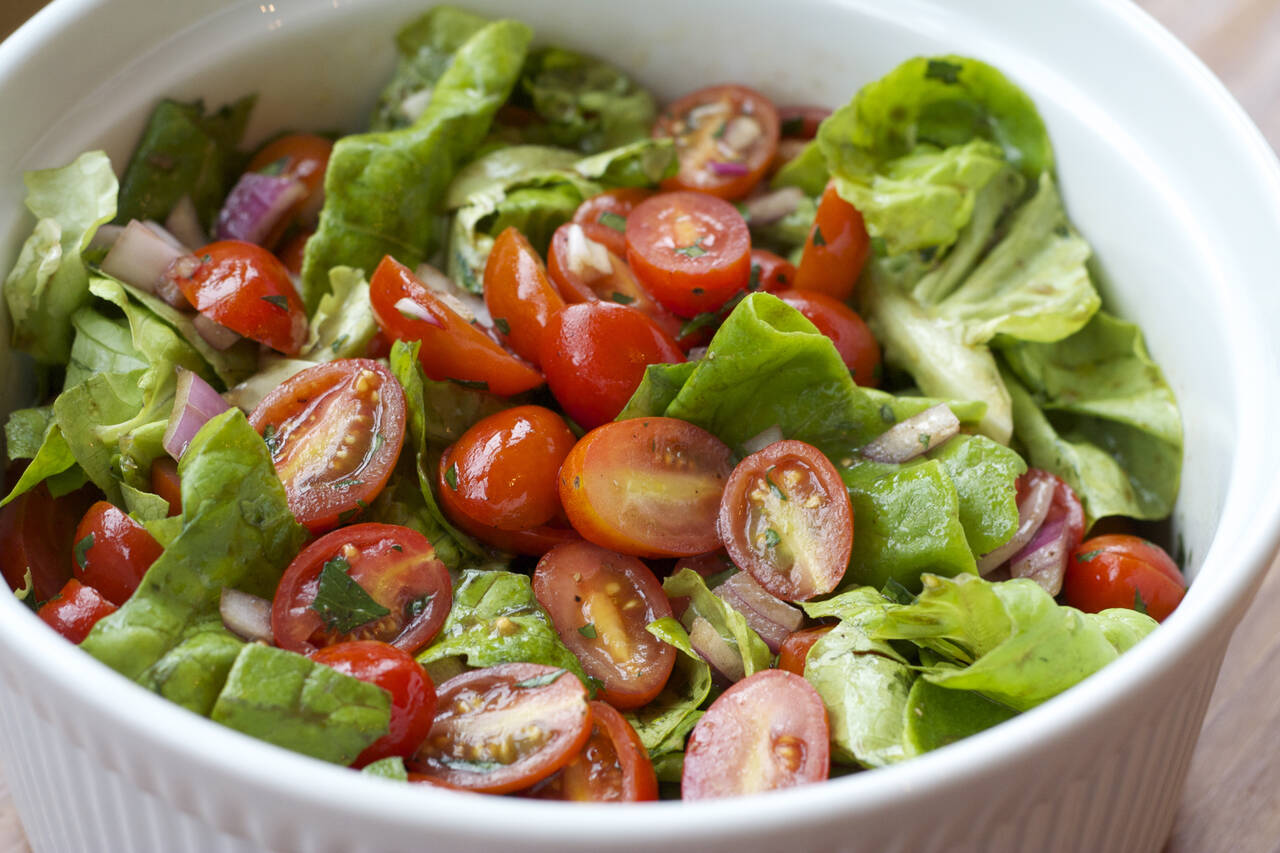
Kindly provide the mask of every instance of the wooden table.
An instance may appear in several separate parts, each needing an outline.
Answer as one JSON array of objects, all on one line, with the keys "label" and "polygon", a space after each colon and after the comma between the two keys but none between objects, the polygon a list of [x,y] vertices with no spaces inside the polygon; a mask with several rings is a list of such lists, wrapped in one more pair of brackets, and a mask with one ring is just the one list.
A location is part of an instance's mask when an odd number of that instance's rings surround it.
[{"label": "wooden table", "polygon": [[[1280,728],[1280,633],[1275,626],[1280,607],[1280,571],[1272,571],[1245,619],[1241,622],[1227,655],[1191,767],[1178,819],[1164,853],[1257,853],[1280,850],[1280,748],[1273,736]],[[1239,99],[1275,147],[1280,150],[1280,0],[1138,0],[1143,7],[1197,52]],[[0,853],[27,853],[28,849],[0,775]],[[0,38],[45,4],[43,0],[0,0]]]}]

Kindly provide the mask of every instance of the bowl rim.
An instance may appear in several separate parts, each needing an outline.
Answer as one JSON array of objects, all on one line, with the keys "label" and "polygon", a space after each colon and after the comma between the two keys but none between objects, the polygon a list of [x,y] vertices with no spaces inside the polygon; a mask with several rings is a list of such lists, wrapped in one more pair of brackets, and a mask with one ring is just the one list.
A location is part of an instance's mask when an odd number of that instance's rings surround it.
[{"label": "bowl rim", "polygon": [[[1002,764],[1042,741],[1066,737],[1084,721],[1100,719],[1120,700],[1124,687],[1151,680],[1216,632],[1232,630],[1280,546],[1280,489],[1250,508],[1261,530],[1233,547],[1229,560],[1216,536],[1209,555],[1218,555],[1214,584],[1193,584],[1187,602],[1153,636],[1092,677],[1017,719],[912,761],[811,786],[755,797],[699,803],[695,808],[674,801],[636,806],[530,803],[518,799],[481,797],[435,789],[427,791],[368,778],[355,779],[348,771],[255,740],[190,713],[131,682],[70,645],[50,639],[56,635],[13,598],[0,595],[0,640],[9,658],[36,669],[50,683],[74,695],[95,715],[193,767],[201,766],[260,791],[395,824],[445,828],[464,835],[481,827],[488,836],[526,842],[555,842],[570,825],[574,833],[625,832],[633,840],[677,837],[689,841],[722,836],[724,823],[732,821],[737,832],[829,819],[841,809],[873,810],[911,792],[924,792],[956,779],[1000,773]],[[1242,164],[1265,188],[1272,220],[1280,224],[1280,166],[1273,151],[1241,107],[1198,58],[1138,6],[1105,0],[1079,0],[1078,5],[1114,23],[1129,37],[1160,53],[1168,72],[1237,139]],[[109,0],[54,0],[0,45],[0,80],[32,60],[58,34],[107,7]],[[213,0],[185,13],[189,23],[236,4],[234,0]],[[524,819],[547,814],[547,808],[568,808],[573,821]],[[1245,463],[1239,460],[1229,482],[1235,483]],[[421,809],[424,796],[429,798],[438,808]]]}]

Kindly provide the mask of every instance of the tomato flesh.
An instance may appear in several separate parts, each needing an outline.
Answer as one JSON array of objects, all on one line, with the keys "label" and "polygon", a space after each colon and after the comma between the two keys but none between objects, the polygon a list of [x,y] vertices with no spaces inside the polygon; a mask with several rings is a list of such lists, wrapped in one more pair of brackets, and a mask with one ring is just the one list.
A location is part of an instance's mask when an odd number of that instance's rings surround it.
[{"label": "tomato flesh", "polygon": [[682,775],[682,799],[694,800],[751,794],[825,780],[829,773],[829,731],[825,706],[815,689],[801,677],[781,669],[762,670],[736,683],[717,698],[695,726],[687,744]]},{"label": "tomato flesh", "polygon": [[740,85],[719,85],[695,91],[670,104],[659,118],[653,135],[673,137],[679,160],[679,173],[663,182],[663,189],[689,190],[707,193],[729,200],[744,198],[764,175],[772,162],[779,141],[779,122],[777,109],[769,99],[755,90]]},{"label": "tomato flesh", "polygon": [[786,440],[774,443],[742,460],[730,476],[719,508],[718,525],[729,557],[771,594],[786,601],[802,601],[834,590],[848,567],[853,541],[853,516],[850,498],[834,465],[817,449],[800,441]]},{"label": "tomato flesh", "polygon": [[[437,559],[431,542],[417,531],[398,525],[363,523],[333,531],[306,546],[284,571],[272,602],[271,622],[276,644],[288,650],[308,655],[325,646],[356,640],[378,640],[412,653],[429,643],[441,629],[452,605],[452,584],[447,568]],[[371,618],[359,623],[358,616],[335,612],[328,600],[319,600],[324,572],[339,572],[347,577],[334,578],[343,586],[353,581],[375,605],[360,613]]]},{"label": "tomato flesh", "polygon": [[779,650],[778,668],[803,676],[808,654],[812,648],[821,637],[830,632],[834,626],[829,625],[802,629],[791,634],[784,640]]},{"label": "tomato flesh", "polygon": [[101,593],[73,578],[67,581],[58,594],[41,606],[37,614],[39,618],[72,643],[79,644],[84,640],[98,621],[116,611],[116,605],[104,598]]},{"label": "tomato flesh", "polygon": [[540,345],[551,316],[564,307],[565,302],[551,284],[542,261],[528,241],[515,227],[508,227],[498,237],[488,258],[484,274],[484,297],[486,305],[503,340],[516,354],[533,364],[538,365]]},{"label": "tomato flesh", "polygon": [[413,769],[436,782],[457,788],[490,793],[507,793],[529,787],[563,767],[579,753],[590,735],[591,717],[584,685],[568,671],[538,664],[508,663],[463,673],[439,685],[436,719],[423,745],[412,761]]},{"label": "tomato flesh", "polygon": [[116,605],[123,604],[134,592],[148,568],[162,554],[163,548],[147,530],[122,511],[107,501],[99,501],[89,509],[75,531],[75,577],[83,583],[95,589],[106,599]]},{"label": "tomato flesh", "polygon": [[878,387],[882,372],[880,348],[865,321],[848,305],[819,291],[791,289],[776,292],[777,297],[800,312],[821,332],[831,340],[845,365],[849,368],[855,383],[867,387]]},{"label": "tomato flesh", "polygon": [[1094,613],[1110,608],[1144,609],[1152,618],[1162,622],[1174,611],[1185,595],[1186,583],[1176,564],[1162,548],[1139,537],[1126,534],[1109,534],[1095,537],[1081,543],[1069,558],[1063,584],[1063,593],[1066,603],[1083,611]]},{"label": "tomato flesh", "polygon": [[662,690],[674,666],[675,649],[646,631],[647,624],[672,615],[671,606],[654,574],[639,560],[584,541],[557,546],[541,558],[533,577],[533,590],[540,604],[546,609],[562,641],[578,657],[588,675],[601,681],[601,699],[619,709],[634,709],[648,703]]},{"label": "tomato flesh", "polygon": [[806,240],[794,281],[795,289],[818,291],[841,301],[847,301],[853,292],[862,269],[870,254],[871,244],[862,216],[853,205],[843,199],[832,181],[825,189],[819,201],[814,224]]},{"label": "tomato flesh", "polygon": [[657,780],[646,749],[634,729],[618,711],[604,702],[593,701],[589,703],[592,719],[591,733],[581,752],[556,773],[534,786],[528,795],[536,798],[585,802],[628,802],[651,801],[657,799]]},{"label": "tomato flesh", "polygon": [[645,557],[690,556],[718,549],[720,540],[715,521],[724,487],[732,468],[732,452],[712,434],[680,419],[658,417],[633,419],[605,424],[581,438],[564,462],[560,475],[560,498],[572,525],[586,540],[621,553]]}]

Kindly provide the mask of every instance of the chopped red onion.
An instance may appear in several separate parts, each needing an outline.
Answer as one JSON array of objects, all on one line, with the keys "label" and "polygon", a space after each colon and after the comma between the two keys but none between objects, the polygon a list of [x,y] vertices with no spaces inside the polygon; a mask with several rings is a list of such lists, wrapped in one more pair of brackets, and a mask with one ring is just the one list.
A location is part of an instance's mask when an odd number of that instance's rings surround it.
[{"label": "chopped red onion", "polygon": [[158,293],[171,264],[184,256],[186,252],[163,237],[154,229],[136,220],[131,220],[118,235],[101,264],[102,271],[119,280],[149,293]]},{"label": "chopped red onion", "polygon": [[183,293],[178,282],[182,279],[189,279],[194,276],[202,261],[194,255],[184,254],[173,260],[157,283],[154,293],[171,306],[180,310],[189,312],[195,310]]},{"label": "chopped red onion", "polygon": [[248,172],[243,175],[229,194],[218,216],[217,227],[217,239],[236,239],[262,245],[296,204],[306,196],[306,188],[301,182],[286,176]]},{"label": "chopped red onion", "polygon": [[780,426],[776,424],[763,430],[759,433],[743,442],[742,449],[747,454],[753,454],[772,444],[784,439],[784,435]]},{"label": "chopped red onion", "polygon": [[203,425],[214,416],[230,408],[229,404],[211,386],[192,371],[178,366],[177,389],[174,404],[162,442],[163,447],[175,460],[179,460],[192,439]]},{"label": "chopped red onion", "polygon": [[220,324],[203,314],[197,314],[192,320],[194,328],[207,343],[214,348],[221,351],[227,349],[242,339],[240,334]]},{"label": "chopped red onion", "polygon": [[744,616],[749,626],[762,638],[772,651],[776,653],[787,636],[800,628],[803,622],[803,613],[797,608],[772,595],[757,583],[751,575],[745,572],[738,572],[714,589],[715,594]]},{"label": "chopped red onion", "polygon": [[745,163],[730,161],[710,160],[706,162],[711,171],[720,176],[741,176],[749,174],[750,170]]},{"label": "chopped red onion", "polygon": [[125,229],[125,226],[111,224],[107,224],[98,227],[91,238],[88,248],[92,250],[100,250],[104,249],[109,250],[114,244]]},{"label": "chopped red onion", "polygon": [[1068,558],[1072,549],[1068,541],[1069,531],[1065,518],[1047,520],[1026,547],[1010,560],[1010,573],[1013,578],[1029,578],[1039,584],[1051,595],[1056,595],[1060,592]]},{"label": "chopped red onion", "polygon": [[231,588],[223,588],[220,600],[220,613],[226,628],[246,641],[273,644],[274,640],[271,624],[271,602],[263,598]]},{"label": "chopped red onion", "polygon": [[393,306],[397,312],[407,319],[416,319],[430,324],[438,328],[443,328],[443,324],[423,306],[410,297],[400,297]]},{"label": "chopped red onion", "polygon": [[608,247],[586,236],[584,229],[578,223],[571,223],[566,231],[566,246],[567,266],[570,272],[576,275],[596,277],[611,274],[613,267]]},{"label": "chopped red onion", "polygon": [[424,263],[415,268],[415,274],[424,285],[443,299],[449,307],[469,322],[488,327],[493,325],[491,316],[482,296],[467,291],[434,266]]},{"label": "chopped red onion", "polygon": [[165,228],[175,237],[188,247],[193,248],[198,248],[206,245],[209,241],[200,220],[194,203],[190,196],[184,194],[170,212],[164,223]]},{"label": "chopped red onion", "polygon": [[708,662],[714,672],[731,683],[739,681],[746,675],[741,657],[704,617],[695,618],[689,629],[690,642],[695,651]]},{"label": "chopped red onion", "polygon": [[152,220],[143,220],[141,223],[154,232],[155,234],[175,248],[184,252],[189,252],[190,248],[186,244],[159,222]]},{"label": "chopped red onion", "polygon": [[1028,492],[1018,504],[1019,520],[1018,528],[1008,542],[981,557],[978,562],[979,573],[984,577],[989,575],[998,567],[1023,549],[1041,527],[1052,502],[1055,486],[1054,481],[1048,478],[1032,480]]},{"label": "chopped red onion", "polygon": [[785,187],[780,189],[747,199],[743,204],[747,220],[753,225],[763,225],[778,221],[795,211],[805,196],[803,191],[796,187]]},{"label": "chopped red onion", "polygon": [[937,447],[958,433],[960,424],[956,416],[946,404],[938,404],[898,423],[861,449],[862,456],[875,461],[889,463],[902,463],[915,458]]}]

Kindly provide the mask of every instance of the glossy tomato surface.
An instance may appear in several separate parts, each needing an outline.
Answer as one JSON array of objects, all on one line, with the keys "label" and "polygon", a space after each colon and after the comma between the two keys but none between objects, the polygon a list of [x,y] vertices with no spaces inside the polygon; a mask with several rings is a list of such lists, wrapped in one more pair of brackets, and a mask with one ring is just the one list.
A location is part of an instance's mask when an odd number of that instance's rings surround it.
[{"label": "glossy tomato surface", "polygon": [[426,740],[411,763],[413,770],[447,786],[488,793],[506,793],[527,788],[562,768],[581,751],[591,732],[591,717],[586,691],[581,681],[566,670],[532,663],[508,663],[463,673],[440,685],[436,718]]},{"label": "glossy tomato surface", "polygon": [[882,373],[880,346],[865,321],[848,305],[820,291],[789,289],[775,293],[777,297],[800,312],[821,332],[831,339],[842,360],[849,369],[855,382],[866,387],[878,387]]},{"label": "glossy tomato surface", "polygon": [[565,302],[551,283],[542,260],[524,236],[515,227],[508,227],[497,238],[486,263],[483,286],[485,303],[502,340],[518,355],[534,365],[538,364],[540,346],[551,316],[564,307]]},{"label": "glossy tomato surface", "polygon": [[1066,603],[1086,612],[1095,613],[1110,608],[1125,608],[1143,611],[1158,621],[1164,621],[1176,608],[1185,594],[1186,582],[1174,561],[1162,548],[1139,537],[1125,534],[1110,534],[1091,538],[1081,543],[1068,560],[1063,586],[1063,595]]},{"label": "glossy tomato surface", "polygon": [[314,532],[322,532],[354,517],[380,493],[395,466],[404,439],[406,413],[404,391],[385,365],[369,359],[341,359],[312,366],[294,375],[261,400],[248,421],[265,439],[295,518]]},{"label": "glossy tomato surface", "polygon": [[831,631],[834,626],[830,625],[824,625],[815,627],[802,629],[791,634],[784,640],[779,650],[778,668],[803,676],[808,654],[816,642],[823,636]]},{"label": "glossy tomato surface", "polygon": [[795,278],[796,268],[792,263],[773,252],[763,249],[752,249],[750,254],[751,268],[749,290],[758,290],[774,293],[791,288]]},{"label": "glossy tomato surface", "polygon": [[625,236],[626,221],[635,206],[653,195],[653,191],[645,188],[629,187],[612,189],[586,199],[576,210],[571,221],[583,226],[596,225],[609,230],[599,233],[598,239],[617,255],[625,255]]},{"label": "glossy tomato surface", "polygon": [[632,419],[605,424],[581,438],[564,462],[560,475],[560,498],[572,525],[586,540],[622,553],[645,557],[688,556],[716,550],[721,544],[716,522],[721,496],[733,467],[731,450],[707,431],[680,419],[658,417]]},{"label": "glossy tomato surface", "polygon": [[247,171],[279,175],[299,181],[306,189],[306,196],[299,200],[282,219],[277,231],[264,244],[270,247],[275,244],[288,226],[298,220],[313,224],[323,204],[324,194],[324,177],[333,146],[332,140],[313,134],[285,134],[263,146],[250,161]]},{"label": "glossy tomato surface", "polygon": [[678,175],[662,183],[665,189],[694,190],[733,200],[746,196],[768,170],[777,149],[779,137],[779,120],[776,108],[768,98],[753,89],[738,85],[718,85],[695,91],[670,104],[659,118],[654,133],[674,139],[680,165]]},{"label": "glossy tomato surface", "polygon": [[73,578],[69,580],[53,598],[42,605],[37,614],[39,618],[72,643],[80,644],[98,621],[116,611],[116,605],[106,599],[96,590]]},{"label": "glossy tomato surface", "polygon": [[417,531],[397,525],[364,522],[334,531],[307,545],[284,571],[272,602],[271,623],[276,644],[288,650],[307,655],[325,646],[356,640],[379,640],[412,653],[429,643],[441,629],[452,605],[452,582],[447,568],[436,557],[430,541]]},{"label": "glossy tomato surface", "polygon": [[123,604],[137,587],[146,571],[164,550],[149,532],[125,513],[107,501],[99,501],[91,507],[77,526],[74,536],[74,576],[84,584],[94,588],[113,604]]},{"label": "glossy tomato surface", "polygon": [[619,712],[605,702],[593,701],[589,703],[592,719],[591,733],[583,749],[560,770],[532,788],[528,795],[537,798],[585,802],[636,802],[657,800],[657,779],[647,751],[635,730]]},{"label": "glossy tomato surface", "polygon": [[[11,590],[24,589],[26,572],[30,571],[33,593],[37,602],[47,601],[57,595],[67,581],[73,577],[73,557],[74,533],[79,521],[98,496],[97,489],[87,487],[54,499],[45,483],[41,483],[0,509],[0,569]],[[14,468],[10,473],[11,484],[17,481],[18,471]]]},{"label": "glossy tomato surface", "polygon": [[533,589],[540,604],[547,611],[562,641],[578,657],[588,675],[601,681],[601,699],[623,710],[638,708],[655,698],[669,678],[675,659],[675,649],[648,632],[646,625],[672,615],[671,606],[656,576],[641,560],[584,541],[555,547],[541,559],[533,576]]},{"label": "glossy tomato surface", "polygon": [[833,182],[827,186],[820,199],[814,223],[808,235],[796,273],[794,284],[796,289],[818,291],[841,301],[849,300],[871,250],[870,239],[861,215],[854,206],[840,197]]},{"label": "glossy tomato surface", "polygon": [[[523,530],[504,530],[479,523],[461,513],[450,511],[447,502],[441,501],[450,521],[461,530],[488,547],[511,553],[539,557],[556,546],[568,542],[581,541],[581,535],[560,521]],[[447,470],[449,457],[447,451],[440,462]]]}]

